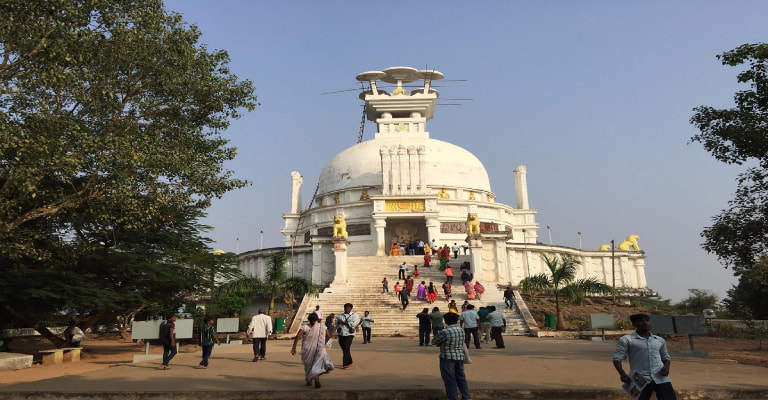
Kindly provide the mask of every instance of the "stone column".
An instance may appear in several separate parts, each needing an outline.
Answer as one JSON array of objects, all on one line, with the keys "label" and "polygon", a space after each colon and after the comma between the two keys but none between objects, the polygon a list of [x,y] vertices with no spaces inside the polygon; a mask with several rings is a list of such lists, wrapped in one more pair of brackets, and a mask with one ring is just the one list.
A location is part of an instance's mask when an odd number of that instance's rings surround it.
[{"label": "stone column", "polygon": [[335,258],[335,276],[332,285],[347,285],[347,257],[346,238],[342,237],[333,237],[333,250]]},{"label": "stone column", "polygon": [[409,176],[408,193],[413,194],[417,193],[417,188],[418,180],[417,182],[418,168],[419,166],[416,151],[416,147],[412,145],[407,148],[408,157],[409,171]]},{"label": "stone column", "polygon": [[385,146],[382,146],[380,150],[381,161],[382,171],[382,194],[386,195],[390,194],[390,183],[391,165],[391,161],[389,153],[389,149]]},{"label": "stone column", "polygon": [[426,174],[427,169],[426,168],[426,149],[424,145],[422,145],[417,148],[419,172],[419,193],[427,193],[426,182],[427,177]]},{"label": "stone column", "polygon": [[323,246],[318,243],[312,243],[312,275],[311,280],[313,284],[318,285],[324,285],[322,274],[322,254]]},{"label": "stone column", "polygon": [[639,289],[646,289],[647,287],[646,277],[644,268],[645,268],[644,258],[639,258],[635,260],[635,265],[637,273],[637,284]]},{"label": "stone column", "polygon": [[373,216],[374,220],[375,236],[374,242],[376,247],[375,252],[375,256],[385,256],[387,247],[385,240],[386,217],[379,217]]},{"label": "stone column", "polygon": [[471,266],[471,272],[475,280],[483,280],[482,275],[482,246],[483,246],[481,237],[478,235],[474,235],[472,236],[468,236],[467,241],[470,250]]},{"label": "stone column", "polygon": [[425,223],[428,233],[428,239],[430,242],[434,239],[439,243],[440,223],[437,217],[427,217]]},{"label": "stone column", "polygon": [[392,146],[389,150],[390,151],[391,169],[391,189],[390,194],[398,194],[401,183],[401,176],[399,168],[400,168],[400,163],[398,155],[396,146]]},{"label": "stone column", "polygon": [[519,166],[512,172],[514,173],[515,185],[516,197],[517,209],[529,209],[527,186],[526,170],[526,166]]},{"label": "stone column", "polygon": [[399,178],[400,184],[399,188],[395,194],[407,194],[408,167],[407,152],[405,146],[401,144],[398,146],[399,174]]}]

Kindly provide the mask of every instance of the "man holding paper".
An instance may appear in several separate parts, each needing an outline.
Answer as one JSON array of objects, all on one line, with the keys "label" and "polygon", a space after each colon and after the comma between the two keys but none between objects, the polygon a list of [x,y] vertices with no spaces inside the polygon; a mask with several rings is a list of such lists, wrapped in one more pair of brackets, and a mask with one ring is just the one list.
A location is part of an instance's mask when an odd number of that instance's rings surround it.
[{"label": "man holding paper", "polygon": [[[671,383],[669,376],[671,359],[667,350],[666,343],[664,339],[650,332],[651,327],[650,318],[647,314],[635,314],[629,317],[636,329],[634,333],[622,336],[619,340],[613,359],[613,364],[618,373],[626,391],[638,400],[648,400],[654,391],[658,400],[676,400],[676,395]],[[624,371],[622,363],[625,358],[629,360],[631,377]]]}]

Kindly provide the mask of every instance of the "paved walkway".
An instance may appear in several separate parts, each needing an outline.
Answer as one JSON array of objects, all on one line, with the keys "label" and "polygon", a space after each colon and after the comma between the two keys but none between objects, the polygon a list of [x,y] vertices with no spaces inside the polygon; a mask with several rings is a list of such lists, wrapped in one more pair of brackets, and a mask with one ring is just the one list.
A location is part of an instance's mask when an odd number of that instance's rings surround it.
[{"label": "paved walkway", "polygon": [[[70,376],[0,387],[0,397],[37,398],[44,392],[47,399],[70,398],[173,398],[177,400],[202,398],[301,399],[430,399],[445,398],[438,368],[438,349],[434,347],[419,347],[415,338],[374,338],[373,343],[364,345],[358,338],[352,345],[354,364],[350,370],[337,369],[321,378],[323,388],[319,390],[304,387],[303,370],[299,356],[290,356],[291,340],[269,341],[266,360],[253,363],[250,343],[214,350],[209,369],[194,369],[200,359],[200,353],[181,353],[171,362],[172,370],[158,370],[159,360],[118,366],[77,376]],[[474,399],[585,399],[589,398],[628,399],[620,390],[620,381],[610,361],[615,344],[577,340],[519,337],[505,338],[507,349],[493,349],[491,344],[479,350],[470,349],[474,363],[465,367]],[[673,384],[683,399],[768,398],[768,369],[741,365],[729,361],[673,356],[671,375]],[[337,364],[341,359],[341,352],[336,343],[328,352]]]}]

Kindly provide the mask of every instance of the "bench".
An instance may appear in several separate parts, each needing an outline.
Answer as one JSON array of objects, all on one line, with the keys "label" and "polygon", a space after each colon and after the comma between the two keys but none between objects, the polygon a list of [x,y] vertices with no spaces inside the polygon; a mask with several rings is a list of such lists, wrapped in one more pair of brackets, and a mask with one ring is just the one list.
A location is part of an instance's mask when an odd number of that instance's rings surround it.
[{"label": "bench", "polygon": [[63,348],[48,350],[41,350],[37,353],[41,355],[41,361],[42,365],[49,365],[58,364],[64,362],[77,362],[80,360],[81,352],[81,348]]}]

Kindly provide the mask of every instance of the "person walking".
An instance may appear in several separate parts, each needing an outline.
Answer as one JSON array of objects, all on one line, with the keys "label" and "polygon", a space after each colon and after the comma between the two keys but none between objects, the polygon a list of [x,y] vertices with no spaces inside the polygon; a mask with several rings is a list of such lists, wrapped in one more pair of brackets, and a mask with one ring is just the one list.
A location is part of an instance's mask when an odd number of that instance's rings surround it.
[{"label": "person walking", "polygon": [[410,276],[411,275],[407,276],[404,282],[405,284],[405,290],[409,296],[411,295],[413,288],[414,281],[412,277]]},{"label": "person walking", "polygon": [[214,321],[212,317],[206,316],[203,321],[204,323],[200,330],[200,343],[202,350],[202,359],[197,368],[200,369],[207,369],[209,364],[208,360],[212,352],[215,343],[220,345],[220,342],[216,335],[216,330],[213,325]]},{"label": "person walking", "polygon": [[320,388],[321,384],[319,379],[320,375],[330,372],[334,369],[333,363],[326,351],[324,345],[331,337],[330,333],[323,324],[318,323],[318,317],[314,314],[308,315],[309,324],[301,327],[294,340],[291,350],[292,355],[296,355],[296,348],[298,340],[302,338],[301,359],[305,372],[305,378],[306,386],[311,386],[313,381],[316,389]]},{"label": "person walking", "polygon": [[264,309],[258,309],[258,314],[252,317],[251,321],[247,329],[246,334],[253,340],[253,351],[254,357],[252,361],[255,362],[265,359],[266,353],[267,338],[272,332],[273,327],[271,317],[264,314]]},{"label": "person walking", "polygon": [[402,261],[404,262],[399,266],[398,275],[398,279],[402,279],[404,280],[406,279],[406,275],[407,267],[406,261]]},{"label": "person walking", "polygon": [[444,294],[446,301],[450,301],[451,295],[451,285],[447,280],[442,286]]},{"label": "person walking", "polygon": [[490,322],[491,330],[491,337],[495,342],[496,346],[494,348],[501,349],[505,348],[504,341],[502,334],[506,328],[506,322],[504,318],[502,313],[497,310],[495,306],[491,305],[493,306],[489,306],[490,311],[487,316]]},{"label": "person walking", "polygon": [[471,396],[464,369],[464,356],[463,347],[465,340],[465,333],[457,324],[459,315],[452,313],[447,313],[444,317],[446,327],[439,332],[432,340],[432,344],[440,347],[439,362],[441,377],[444,383],[446,394],[449,400],[458,400],[458,393],[461,393],[462,400],[471,400]]},{"label": "person walking", "polygon": [[461,327],[463,327],[465,332],[465,342],[468,348],[469,347],[470,341],[470,335],[473,336],[474,341],[474,345],[476,349],[481,349],[478,331],[479,327],[479,317],[476,311],[474,311],[474,305],[469,304],[466,311],[463,311],[460,315]]},{"label": "person walking", "polygon": [[402,288],[402,286],[398,280],[394,286],[394,289],[396,297],[399,299],[399,293],[401,292]]},{"label": "person walking", "polygon": [[460,247],[456,244],[458,243],[454,243],[454,244],[451,249],[453,251],[454,255],[454,259],[457,259],[459,254]]},{"label": "person walking", "polygon": [[486,344],[490,343],[491,335],[491,326],[489,318],[488,320],[488,315],[491,311],[491,306],[487,307],[480,307],[477,312],[479,317],[480,325],[479,331],[482,341]]},{"label": "person walking", "polygon": [[512,288],[508,286],[504,291],[503,294],[505,304],[508,308],[512,308],[513,306],[514,297],[514,293]]},{"label": "person walking", "polygon": [[344,306],[344,312],[336,317],[336,326],[338,334],[338,341],[343,353],[342,369],[348,369],[352,366],[353,362],[351,354],[351,345],[355,336],[355,327],[358,323],[360,318],[358,314],[352,312],[353,304],[347,302]]},{"label": "person walking", "polygon": [[371,343],[371,323],[374,323],[374,318],[370,316],[369,310],[364,311],[364,315],[361,320],[360,325],[362,330],[363,336],[363,344]]},{"label": "person walking", "polygon": [[401,303],[402,307],[402,310],[405,311],[409,303],[409,296],[407,291],[406,290],[402,290],[400,291],[399,292],[399,299]]},{"label": "person walking", "polygon": [[331,313],[326,317],[325,321],[325,325],[327,329],[331,334],[332,336],[334,322],[335,320],[335,313]]},{"label": "person walking", "polygon": [[483,285],[478,281],[475,281],[474,289],[476,296],[477,299],[480,300],[485,291],[485,289]]},{"label": "person walking", "polygon": [[443,321],[444,313],[439,311],[439,307],[433,307],[432,312],[430,315],[431,322],[432,332],[433,337],[437,336],[438,332],[444,328],[444,323]]},{"label": "person walking", "polygon": [[423,301],[426,300],[427,295],[426,294],[426,283],[427,282],[423,281],[418,285],[417,290],[417,294],[416,296],[417,300]]},{"label": "person walking", "polygon": [[428,308],[424,308],[421,312],[416,315],[419,321],[419,346],[429,346],[430,344],[431,320]]},{"label": "person walking", "polygon": [[437,300],[438,295],[437,294],[437,289],[434,285],[433,282],[430,282],[427,288],[427,300],[430,304]]},{"label": "person walking", "polygon": [[641,400],[648,400],[655,391],[657,400],[676,400],[676,395],[669,378],[671,359],[664,339],[651,333],[651,326],[650,317],[646,314],[635,314],[630,316],[630,320],[636,329],[634,333],[622,336],[619,340],[613,358],[613,364],[620,377],[621,382],[630,383],[632,378],[623,370],[622,361],[628,358],[631,373],[637,373],[648,382],[644,389],[636,399]]},{"label": "person walking", "polygon": [[382,281],[382,294],[386,293],[389,294],[388,285],[389,284],[387,279],[386,276],[385,276]]},{"label": "person walking", "polygon": [[321,310],[319,305],[316,305],[315,310],[312,312],[318,315],[318,320],[322,320],[323,316],[323,311]]},{"label": "person walking", "polygon": [[452,284],[453,280],[454,273],[450,264],[446,264],[445,269],[445,273],[446,279],[449,284]]},{"label": "person walking", "polygon": [[170,369],[169,363],[174,358],[177,353],[175,331],[175,323],[178,318],[174,315],[169,318],[161,327],[161,334],[160,340],[163,346],[162,366],[160,367],[164,370]]}]

